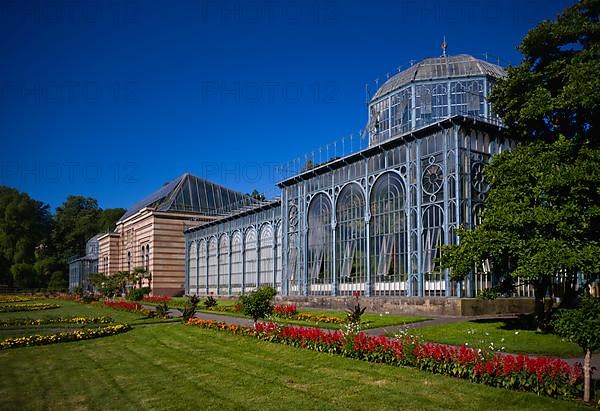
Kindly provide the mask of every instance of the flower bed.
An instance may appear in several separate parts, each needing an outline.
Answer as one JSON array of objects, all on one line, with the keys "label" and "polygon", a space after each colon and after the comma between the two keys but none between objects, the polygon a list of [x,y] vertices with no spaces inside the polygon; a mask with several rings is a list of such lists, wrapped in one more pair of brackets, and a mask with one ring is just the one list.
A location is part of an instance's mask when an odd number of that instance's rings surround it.
[{"label": "flower bed", "polygon": [[45,310],[50,309],[59,308],[60,306],[56,304],[38,303],[33,304],[0,304],[0,312],[11,312],[28,311]]},{"label": "flower bed", "polygon": [[297,309],[296,305],[275,305],[274,308],[274,314],[277,316],[285,318],[289,318],[295,316],[297,313]]},{"label": "flower bed", "polygon": [[143,300],[145,302],[151,302],[155,303],[164,302],[168,302],[172,301],[172,298],[168,297],[164,297],[158,296],[152,297],[146,296],[148,297],[144,297]]},{"label": "flower bed", "polygon": [[29,346],[35,346],[53,344],[63,342],[84,340],[114,335],[128,331],[131,328],[125,324],[117,324],[105,327],[90,329],[86,329],[69,332],[63,332],[50,335],[35,335],[20,337],[7,338],[0,341],[0,350],[4,349]]},{"label": "flower bed", "polygon": [[39,299],[39,297],[34,296],[30,296],[8,295],[0,295],[0,303],[16,303],[30,301],[37,299]]},{"label": "flower bed", "polygon": [[138,303],[128,302],[123,301],[121,302],[106,301],[105,300],[104,305],[108,307],[127,311],[138,311],[142,310],[142,306]]},{"label": "flower bed", "polygon": [[233,305],[218,305],[210,307],[206,310],[212,311],[223,312],[242,312],[242,307],[240,303]]},{"label": "flower bed", "polygon": [[109,317],[83,317],[73,316],[71,317],[54,317],[39,319],[20,318],[0,321],[0,327],[23,326],[33,326],[51,324],[108,324],[114,321]]},{"label": "flower bed", "polygon": [[435,373],[467,379],[472,382],[516,390],[529,391],[554,397],[571,398],[578,397],[582,391],[582,369],[580,363],[572,367],[562,360],[555,358],[532,358],[525,355],[514,356],[497,353],[487,353],[464,346],[458,347],[432,343],[421,343],[409,337],[403,339],[381,336],[375,337],[362,333],[334,331],[308,327],[278,326],[272,323],[257,323],[255,328],[244,327],[207,320],[191,319],[188,324],[210,329],[226,331],[236,334],[248,335],[263,340],[335,354],[339,354],[356,359],[399,366],[408,366]]},{"label": "flower bed", "polygon": [[295,316],[291,318],[302,321],[308,321],[318,323],[339,324],[343,324],[347,323],[347,319],[343,319],[335,316],[329,316],[322,314],[299,313]]}]

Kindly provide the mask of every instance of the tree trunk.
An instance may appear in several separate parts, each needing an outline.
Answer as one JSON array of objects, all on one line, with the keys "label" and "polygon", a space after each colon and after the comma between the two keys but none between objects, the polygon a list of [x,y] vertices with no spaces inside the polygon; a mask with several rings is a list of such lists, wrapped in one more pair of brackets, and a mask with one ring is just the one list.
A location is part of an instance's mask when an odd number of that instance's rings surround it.
[{"label": "tree trunk", "polygon": [[590,401],[590,393],[591,371],[591,350],[587,349],[585,353],[583,369],[584,377],[584,396],[583,398],[584,402],[589,403]]}]

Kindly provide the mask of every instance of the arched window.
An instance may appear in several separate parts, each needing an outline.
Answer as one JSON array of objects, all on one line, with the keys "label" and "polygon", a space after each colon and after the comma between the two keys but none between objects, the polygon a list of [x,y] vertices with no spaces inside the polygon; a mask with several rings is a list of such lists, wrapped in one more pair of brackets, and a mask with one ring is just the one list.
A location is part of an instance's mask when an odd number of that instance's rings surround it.
[{"label": "arched window", "polygon": [[407,273],[408,258],[407,249],[408,241],[405,206],[406,198],[404,185],[400,176],[393,172],[388,172],[381,175],[376,181],[372,188],[370,197],[371,221],[371,280],[374,284],[374,295],[406,295],[408,290]]},{"label": "arched window", "polygon": [[197,244],[194,240],[189,244],[188,261],[188,294],[198,294],[197,271],[198,266],[197,263]]},{"label": "arched window", "polygon": [[206,250],[207,244],[205,240],[200,240],[198,246],[198,287],[199,293],[206,293],[207,287],[207,248]]},{"label": "arched window", "polygon": [[260,243],[259,256],[260,260],[259,265],[260,270],[259,279],[259,283],[262,285],[269,285],[273,286],[274,282],[273,273],[274,256],[273,251],[273,246],[274,242],[273,235],[273,230],[270,224],[268,223],[261,228],[260,235]]},{"label": "arched window", "polygon": [[356,291],[363,291],[366,278],[366,238],[364,213],[365,215],[365,201],[362,188],[357,184],[352,183],[344,187],[340,193],[336,205],[337,224],[336,251],[336,273],[338,277],[338,294],[343,295],[351,295]]},{"label": "arched window", "polygon": [[219,279],[218,283],[219,287],[218,294],[229,294],[229,237],[224,233],[221,237],[219,245]]},{"label": "arched window", "polygon": [[217,241],[215,237],[211,237],[209,241],[208,252],[208,291],[213,294],[217,293],[218,267]]},{"label": "arched window", "polygon": [[241,293],[242,287],[242,237],[239,231],[237,231],[232,235],[231,250],[231,284],[232,294]]},{"label": "arched window", "polygon": [[325,194],[320,193],[313,198],[310,204],[308,212],[308,239],[307,243],[308,259],[308,292],[312,295],[330,295],[332,292],[333,269],[332,246],[332,231],[331,227],[332,217],[332,207],[331,202]]},{"label": "arched window", "polygon": [[250,291],[256,288],[257,280],[257,256],[256,231],[254,228],[250,228],[246,233],[245,240],[245,258],[244,262],[245,282],[245,292]]}]

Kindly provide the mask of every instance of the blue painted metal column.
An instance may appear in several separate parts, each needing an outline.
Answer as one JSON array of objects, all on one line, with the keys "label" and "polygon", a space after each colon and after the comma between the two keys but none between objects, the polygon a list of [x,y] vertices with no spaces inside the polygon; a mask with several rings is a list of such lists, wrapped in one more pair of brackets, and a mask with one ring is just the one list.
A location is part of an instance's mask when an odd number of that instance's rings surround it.
[{"label": "blue painted metal column", "polygon": [[370,243],[371,239],[370,230],[370,223],[371,217],[369,203],[370,205],[370,195],[369,197],[370,190],[369,179],[368,160],[364,158],[364,172],[366,184],[365,207],[365,214],[364,218],[365,220],[366,264],[365,292],[365,296],[370,296],[372,287],[371,270],[371,248]]},{"label": "blue painted metal column", "polygon": [[412,207],[411,184],[410,182],[412,170],[411,163],[411,151],[409,147],[406,147],[406,177],[405,181],[406,193],[405,209],[406,217],[407,247],[407,253],[408,257],[407,266],[407,296],[414,296],[413,283],[413,250],[414,248],[412,232],[412,215],[411,211]]},{"label": "blue painted metal column", "polygon": [[186,239],[185,262],[185,293],[188,294],[190,293],[189,286],[190,275],[189,268],[190,241]]},{"label": "blue painted metal column", "polygon": [[206,273],[206,295],[209,295],[209,239],[207,238],[205,242],[206,270],[205,275]]},{"label": "blue painted metal column", "polygon": [[289,296],[289,263],[288,259],[289,255],[288,220],[289,222],[288,211],[287,188],[282,190],[281,213],[281,222],[282,226],[281,233],[282,237],[281,242],[281,276],[282,296]]},{"label": "blue painted metal column", "polygon": [[231,262],[232,258],[232,237],[231,232],[228,232],[228,239],[229,243],[228,252],[228,295],[231,296],[232,294],[232,266]]},{"label": "blue painted metal column", "polygon": [[241,293],[245,295],[246,275],[246,231],[248,230],[241,230],[241,250],[242,276]]},{"label": "blue painted metal column", "polygon": [[[461,187],[463,183],[463,171],[461,157],[461,147],[458,130],[458,127],[455,123],[452,127],[455,144],[456,179],[455,183],[456,199],[456,226],[460,227],[462,223],[461,206],[462,197],[461,194]],[[456,284],[456,297],[462,297],[462,290],[461,281],[459,280]],[[456,245],[460,244],[460,238],[457,234]]]},{"label": "blue painted metal column", "polygon": [[424,295],[423,285],[422,258],[423,247],[422,246],[422,233],[423,229],[421,204],[422,200],[422,182],[421,157],[420,150],[421,140],[418,139],[414,141],[415,147],[416,185],[416,207],[417,229],[417,260],[418,268],[417,266],[418,280],[418,296],[423,297]]},{"label": "blue painted metal column", "polygon": [[199,280],[200,276],[199,267],[199,241],[197,240],[195,241],[196,255],[196,274],[195,272],[196,280],[196,295],[199,295]]},{"label": "blue painted metal column", "polygon": [[[448,191],[449,187],[448,181],[449,177],[448,168],[449,142],[448,133],[448,129],[444,129],[443,134],[444,132],[443,171],[444,178],[443,181],[443,220],[444,240],[444,244],[450,244],[449,233],[449,215],[450,211],[449,206],[449,195]],[[450,293],[449,268],[444,268],[443,272],[445,284],[444,291],[444,296],[448,297]]]},{"label": "blue painted metal column", "polygon": [[307,296],[308,294],[308,226],[308,208],[306,202],[306,181],[304,181],[302,185],[302,194],[301,199],[298,203],[302,205],[302,227],[300,231],[301,235],[301,241],[304,246],[300,248],[302,250],[303,258],[303,263],[301,279],[302,295]]}]

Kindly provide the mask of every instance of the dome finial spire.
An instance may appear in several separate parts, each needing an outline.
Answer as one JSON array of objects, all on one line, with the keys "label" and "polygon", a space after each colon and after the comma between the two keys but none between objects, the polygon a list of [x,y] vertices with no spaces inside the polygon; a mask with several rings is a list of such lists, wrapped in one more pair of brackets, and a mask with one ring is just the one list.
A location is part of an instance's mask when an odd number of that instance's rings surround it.
[{"label": "dome finial spire", "polygon": [[445,35],[444,34],[442,45],[441,43],[442,53],[442,57],[446,57],[447,55],[447,53],[446,53],[448,45],[446,41]]}]

